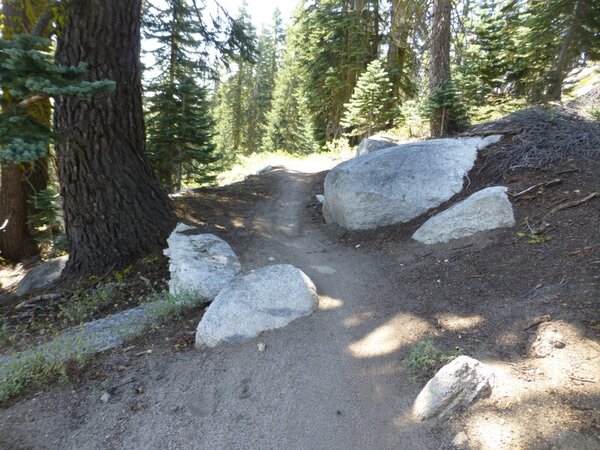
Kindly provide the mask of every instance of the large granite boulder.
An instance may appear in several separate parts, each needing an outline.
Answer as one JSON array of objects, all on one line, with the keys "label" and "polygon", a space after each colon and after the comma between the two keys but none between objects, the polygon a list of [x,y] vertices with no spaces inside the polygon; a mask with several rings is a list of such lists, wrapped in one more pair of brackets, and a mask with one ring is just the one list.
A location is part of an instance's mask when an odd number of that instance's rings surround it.
[{"label": "large granite boulder", "polygon": [[318,306],[318,298],[314,284],[301,270],[288,264],[266,266],[239,277],[219,294],[207,309],[197,329],[196,340],[196,347],[208,346],[212,347],[224,342],[237,342],[251,339],[263,331],[283,327],[298,318],[311,314]]},{"label": "large granite boulder", "polygon": [[450,208],[434,216],[428,220],[413,234],[412,238],[426,244],[432,244],[470,236],[478,232],[505,227],[512,227],[515,223],[513,209],[506,193],[507,187],[496,186],[484,189],[455,204]]},{"label": "large granite boulder", "polygon": [[50,260],[39,265],[26,274],[18,284],[15,292],[17,296],[22,296],[29,293],[35,289],[39,289],[48,285],[54,281],[59,277],[67,262],[69,256],[61,256]]},{"label": "large granite boulder", "polygon": [[169,269],[170,273],[169,290],[170,294],[188,294],[196,296],[207,301],[213,300],[218,293],[233,280],[240,271],[241,267],[237,256],[227,242],[212,234],[185,234],[195,228],[180,223],[167,240],[168,246],[163,253],[170,258]]},{"label": "large granite boulder", "polygon": [[324,185],[324,194],[325,198],[324,215],[327,222],[334,223],[351,230],[370,229],[393,224],[407,222],[440,205],[462,190],[464,177],[474,165],[478,150],[499,140],[501,136],[489,136],[484,138],[478,137],[471,137],[452,139],[441,139],[405,144],[388,148],[357,158],[346,161],[333,168],[326,177]]},{"label": "large granite boulder", "polygon": [[398,145],[394,137],[384,134],[379,134],[368,137],[362,140],[357,149],[356,153],[356,157],[363,156],[380,150]]},{"label": "large granite boulder", "polygon": [[426,385],[418,395],[413,406],[413,415],[420,420],[425,420],[435,417],[444,417],[459,409],[465,408],[477,400],[490,397],[495,383],[495,375],[488,366],[472,358],[463,355],[458,357],[440,369],[436,374]]}]

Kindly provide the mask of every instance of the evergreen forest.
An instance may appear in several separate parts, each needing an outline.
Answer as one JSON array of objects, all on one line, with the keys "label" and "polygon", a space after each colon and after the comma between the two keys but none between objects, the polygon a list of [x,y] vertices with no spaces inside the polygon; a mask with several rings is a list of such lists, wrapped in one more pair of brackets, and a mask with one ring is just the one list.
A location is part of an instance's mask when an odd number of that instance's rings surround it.
[{"label": "evergreen forest", "polygon": [[246,2],[238,10],[229,11],[216,0],[166,0],[159,2],[103,0],[7,0],[2,3],[0,58],[1,113],[0,118],[0,257],[10,263],[68,252],[70,256],[64,278],[102,272],[122,266],[164,243],[175,217],[169,195],[187,188],[216,184],[218,175],[244,156],[272,151],[300,155],[353,147],[365,138],[383,131],[411,139],[457,135],[471,126],[532,105],[557,103],[573,87],[568,76],[600,60],[600,2],[591,0],[298,0],[289,19],[275,7],[271,21],[257,29]]}]

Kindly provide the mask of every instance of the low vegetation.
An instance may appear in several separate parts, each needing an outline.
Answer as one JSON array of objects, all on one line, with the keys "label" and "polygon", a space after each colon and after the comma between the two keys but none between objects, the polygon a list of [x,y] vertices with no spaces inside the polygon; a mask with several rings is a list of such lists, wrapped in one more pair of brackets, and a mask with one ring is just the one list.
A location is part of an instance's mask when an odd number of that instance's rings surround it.
[{"label": "low vegetation", "polygon": [[458,351],[444,351],[437,348],[434,344],[432,337],[418,343],[412,348],[409,356],[408,363],[411,372],[411,376],[416,380],[424,380],[430,378],[444,365],[451,361],[460,354]]}]

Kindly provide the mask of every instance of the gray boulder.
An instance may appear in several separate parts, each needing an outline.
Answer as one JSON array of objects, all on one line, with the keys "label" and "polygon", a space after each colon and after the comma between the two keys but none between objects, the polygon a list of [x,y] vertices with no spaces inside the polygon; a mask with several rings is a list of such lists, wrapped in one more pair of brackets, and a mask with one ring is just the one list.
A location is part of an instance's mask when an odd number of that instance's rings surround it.
[{"label": "gray boulder", "polygon": [[207,309],[197,329],[196,338],[196,347],[208,346],[212,347],[224,342],[237,342],[251,339],[263,331],[283,327],[298,318],[309,315],[317,308],[318,300],[315,286],[306,274],[294,266],[285,264],[266,266],[239,277],[219,294]]},{"label": "gray boulder", "polygon": [[426,244],[432,244],[470,236],[478,232],[505,227],[512,227],[515,223],[513,209],[506,193],[507,187],[496,186],[484,189],[455,204],[450,208],[434,216],[428,220],[413,234],[412,238]]},{"label": "gray boulder", "polygon": [[169,290],[170,294],[190,294],[210,302],[223,288],[231,282],[240,271],[241,267],[237,256],[227,242],[212,234],[184,234],[184,232],[195,229],[184,224],[179,224],[168,238],[168,246],[163,253],[170,258],[169,269],[170,273]]},{"label": "gray boulder", "polygon": [[22,296],[31,292],[32,290],[41,288],[47,286],[59,277],[67,262],[69,256],[62,256],[50,260],[37,266],[24,276],[22,280],[18,284],[15,292],[17,296]]},{"label": "gray boulder", "polygon": [[418,395],[413,406],[413,414],[419,420],[425,420],[435,417],[444,417],[460,408],[465,408],[477,400],[490,397],[496,379],[491,368],[474,359],[467,356],[459,356],[439,370]]},{"label": "gray boulder", "polygon": [[369,137],[362,140],[357,149],[356,153],[356,157],[362,156],[373,152],[398,145],[394,137],[388,135],[382,134],[378,134]]},{"label": "gray boulder", "polygon": [[385,149],[344,162],[335,167],[327,174],[324,185],[325,206],[324,215],[327,222],[334,223],[351,230],[370,229],[393,224],[407,222],[448,200],[462,189],[464,176],[471,170],[476,159],[478,150],[499,140],[501,136],[490,136],[485,138],[475,137],[452,139],[441,139],[405,144]]}]

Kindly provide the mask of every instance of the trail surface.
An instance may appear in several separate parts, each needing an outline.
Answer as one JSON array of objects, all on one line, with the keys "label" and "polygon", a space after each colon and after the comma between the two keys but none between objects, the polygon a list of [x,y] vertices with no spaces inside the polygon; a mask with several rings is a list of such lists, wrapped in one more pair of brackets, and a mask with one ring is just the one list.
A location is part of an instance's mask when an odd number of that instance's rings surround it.
[{"label": "trail surface", "polygon": [[[301,319],[282,329],[269,332],[251,342],[173,355],[167,358],[152,355],[140,366],[126,370],[119,379],[143,387],[139,405],[117,387],[107,405],[97,401],[99,390],[77,394],[71,401],[62,396],[42,398],[40,407],[49,407],[47,415],[36,411],[36,422],[42,428],[30,436],[27,428],[9,420],[15,442],[34,447],[44,432],[48,448],[183,449],[385,449],[390,448],[421,449],[439,447],[427,431],[410,417],[411,404],[419,390],[417,385],[407,381],[397,352],[415,342],[428,327],[428,323],[406,311],[406,297],[387,283],[378,261],[360,248],[339,247],[323,233],[322,228],[308,220],[305,208],[314,180],[314,175],[281,170],[271,176],[277,185],[274,196],[256,205],[256,214],[246,220],[245,228],[250,234],[250,242],[242,257],[244,269],[275,263],[291,263],[304,271],[315,281],[320,297],[319,310],[309,317]],[[22,408],[35,407],[35,399],[14,407],[17,417]],[[259,340],[267,344],[264,353],[257,350]]]}]

